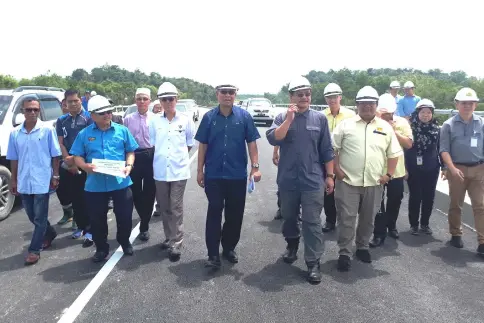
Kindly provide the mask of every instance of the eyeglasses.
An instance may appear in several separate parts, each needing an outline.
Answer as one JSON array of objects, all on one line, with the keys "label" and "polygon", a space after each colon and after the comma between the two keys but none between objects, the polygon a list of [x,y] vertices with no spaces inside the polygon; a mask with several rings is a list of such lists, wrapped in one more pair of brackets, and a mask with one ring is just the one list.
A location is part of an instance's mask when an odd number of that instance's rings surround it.
[{"label": "eyeglasses", "polygon": [[37,113],[41,110],[40,109],[34,108],[25,108],[24,111],[28,113],[32,113],[33,112]]},{"label": "eyeglasses", "polygon": [[114,112],[112,111],[106,111],[102,112],[96,113],[98,115],[103,116],[107,114],[111,114]]},{"label": "eyeglasses", "polygon": [[137,96],[136,101],[146,101],[151,100],[149,98],[145,97],[138,97]]},{"label": "eyeglasses", "polygon": [[309,97],[311,96],[311,92],[301,92],[303,93],[298,93],[297,96],[301,98],[305,96],[305,97]]},{"label": "eyeglasses", "polygon": [[172,102],[176,99],[173,97],[164,97],[160,99],[162,100],[161,101],[165,102],[170,101],[168,102]]},{"label": "eyeglasses", "polygon": [[220,90],[220,93],[224,95],[228,94],[233,95],[234,95],[236,91],[234,90]]}]

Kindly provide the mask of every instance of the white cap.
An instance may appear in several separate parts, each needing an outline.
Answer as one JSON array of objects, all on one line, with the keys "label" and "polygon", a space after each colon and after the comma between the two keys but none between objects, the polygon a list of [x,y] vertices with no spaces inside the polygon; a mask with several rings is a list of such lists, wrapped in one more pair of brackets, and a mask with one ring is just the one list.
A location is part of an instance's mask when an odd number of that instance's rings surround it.
[{"label": "white cap", "polygon": [[158,105],[160,105],[161,104],[159,99],[155,99],[157,100],[153,101],[153,106]]},{"label": "white cap", "polygon": [[93,97],[88,101],[88,112],[100,113],[103,112],[108,111],[112,111],[113,107],[110,101],[105,97],[100,95],[97,95]]},{"label": "white cap", "polygon": [[226,84],[223,84],[216,86],[216,90],[233,90],[238,91],[238,89],[235,85],[228,83],[224,83]]},{"label": "white cap", "polygon": [[399,89],[401,87],[399,81],[392,81],[390,84],[390,88],[395,89]]},{"label": "white cap", "polygon": [[145,95],[149,97],[150,99],[151,95],[151,92],[149,88],[137,88],[135,95],[135,96],[140,95]]},{"label": "white cap", "polygon": [[342,91],[339,85],[335,83],[329,83],[324,89],[324,96],[338,95],[342,95]]},{"label": "white cap", "polygon": [[431,100],[427,99],[422,99],[417,103],[416,108],[417,109],[426,107],[427,108],[435,109],[435,105],[434,104]]},{"label": "white cap", "polygon": [[404,83],[404,88],[406,89],[411,88],[415,88],[415,86],[413,82],[412,81],[408,81]]},{"label": "white cap", "polygon": [[469,88],[465,87],[467,88],[462,88],[462,89],[458,91],[455,97],[455,101],[464,101],[479,102],[479,98],[478,98],[476,93],[473,89]]},{"label": "white cap", "polygon": [[356,102],[377,102],[379,98],[379,96],[377,92],[373,87],[369,86],[365,86],[359,90],[356,97]]},{"label": "white cap", "polygon": [[172,83],[168,82],[165,82],[160,85],[160,86],[157,93],[158,98],[169,97],[175,97],[179,94],[177,89]]},{"label": "white cap", "polygon": [[394,113],[396,110],[397,106],[395,98],[390,94],[389,93],[385,93],[379,97],[377,111],[380,113]]},{"label": "white cap", "polygon": [[93,96],[97,95],[97,92],[96,91],[92,91],[90,92],[91,96]]},{"label": "white cap", "polygon": [[303,76],[299,76],[291,80],[288,87],[288,91],[291,92],[298,90],[311,89],[311,85],[308,80],[304,77]]}]

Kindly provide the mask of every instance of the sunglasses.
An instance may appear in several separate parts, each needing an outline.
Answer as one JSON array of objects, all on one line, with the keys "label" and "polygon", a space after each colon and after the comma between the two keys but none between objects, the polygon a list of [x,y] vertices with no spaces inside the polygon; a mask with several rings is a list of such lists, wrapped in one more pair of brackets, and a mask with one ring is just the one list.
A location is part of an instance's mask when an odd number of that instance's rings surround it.
[{"label": "sunglasses", "polygon": [[298,93],[297,96],[301,98],[305,96],[305,97],[309,97],[311,96],[311,92],[305,92],[303,93]]},{"label": "sunglasses", "polygon": [[41,110],[40,109],[34,108],[25,108],[24,111],[28,113],[32,113],[33,112],[37,113]]},{"label": "sunglasses", "polygon": [[164,97],[160,99],[162,100],[161,101],[165,102],[170,101],[168,102],[172,102],[176,99],[173,97]]},{"label": "sunglasses", "polygon": [[234,95],[236,91],[234,90],[220,90],[220,93],[224,95],[228,94],[233,95]]},{"label": "sunglasses", "polygon": [[104,111],[106,112],[95,113],[98,115],[103,116],[107,114],[111,114],[114,112],[112,111]]}]

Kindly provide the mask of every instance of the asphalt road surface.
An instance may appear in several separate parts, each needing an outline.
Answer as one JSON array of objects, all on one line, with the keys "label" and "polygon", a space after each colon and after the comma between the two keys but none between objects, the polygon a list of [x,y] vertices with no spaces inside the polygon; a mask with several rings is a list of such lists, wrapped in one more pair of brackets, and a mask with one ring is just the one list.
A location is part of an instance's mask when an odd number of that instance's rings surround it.
[{"label": "asphalt road surface", "polygon": [[[265,138],[265,128],[260,127],[259,147],[262,181],[256,184],[256,192],[248,194],[241,241],[237,249],[241,261],[234,266],[224,261],[222,270],[217,274],[210,273],[203,267],[206,256],[204,229],[207,204],[204,192],[196,183],[196,160],[191,164],[192,175],[185,192],[185,239],[181,261],[171,263],[159,246],[164,237],[160,217],[153,218],[150,229],[152,239],[146,243],[136,240],[134,257],[123,256],[92,296],[76,318],[75,322],[287,322],[484,322],[482,283],[484,275],[484,261],[476,256],[476,234],[470,229],[464,228],[465,248],[460,250],[447,246],[448,234],[445,214],[437,209],[430,218],[434,236],[410,236],[407,215],[407,197],[403,202],[398,224],[402,236],[397,242],[389,237],[383,247],[372,251],[373,262],[370,266],[354,260],[351,272],[339,273],[336,269],[337,250],[335,233],[325,235],[325,251],[322,263],[323,282],[314,287],[305,281],[305,265],[303,259],[303,249],[299,251],[299,260],[291,266],[280,261],[280,257],[286,245],[280,233],[281,222],[273,219],[276,209],[276,167],[271,163],[272,149]],[[33,228],[23,210],[19,209],[6,220],[0,223],[0,322],[57,322],[104,265],[90,262],[95,248],[81,248],[81,241],[70,239],[70,227],[57,227],[59,234],[51,249],[43,252],[39,264],[25,268],[23,262]],[[61,209],[54,194],[50,206],[50,219],[55,224],[61,217]],[[118,248],[115,238],[115,221],[111,213],[109,237],[112,251]],[[436,208],[445,212],[447,208],[446,195],[439,193]],[[466,207],[464,219],[468,224],[474,225],[470,209]],[[134,225],[139,221],[136,213],[132,215]]]}]

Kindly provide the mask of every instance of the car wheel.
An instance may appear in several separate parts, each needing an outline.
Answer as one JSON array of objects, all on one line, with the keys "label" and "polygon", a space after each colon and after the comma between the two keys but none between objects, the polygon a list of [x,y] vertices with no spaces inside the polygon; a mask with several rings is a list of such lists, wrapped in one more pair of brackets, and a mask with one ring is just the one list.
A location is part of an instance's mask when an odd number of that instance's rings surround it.
[{"label": "car wheel", "polygon": [[15,195],[12,194],[9,189],[9,186],[11,178],[11,173],[5,166],[0,166],[0,177],[1,181],[0,192],[0,221],[4,220],[9,216],[15,202]]}]

